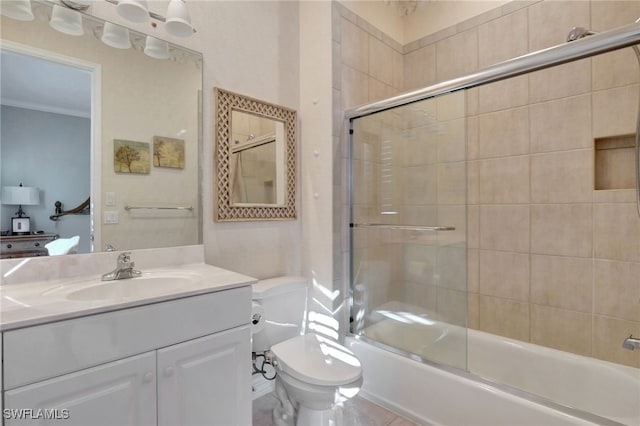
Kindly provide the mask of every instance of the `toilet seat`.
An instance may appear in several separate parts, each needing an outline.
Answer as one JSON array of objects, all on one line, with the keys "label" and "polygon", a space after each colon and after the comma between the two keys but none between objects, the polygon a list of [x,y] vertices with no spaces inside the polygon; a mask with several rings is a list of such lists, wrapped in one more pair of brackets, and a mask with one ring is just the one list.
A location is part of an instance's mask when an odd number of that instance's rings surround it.
[{"label": "toilet seat", "polygon": [[339,386],[352,383],[360,378],[362,374],[362,368],[359,361],[351,351],[338,343],[313,333],[295,337],[274,345],[271,349],[278,362],[278,367],[286,373],[299,380],[306,383],[323,386]]}]

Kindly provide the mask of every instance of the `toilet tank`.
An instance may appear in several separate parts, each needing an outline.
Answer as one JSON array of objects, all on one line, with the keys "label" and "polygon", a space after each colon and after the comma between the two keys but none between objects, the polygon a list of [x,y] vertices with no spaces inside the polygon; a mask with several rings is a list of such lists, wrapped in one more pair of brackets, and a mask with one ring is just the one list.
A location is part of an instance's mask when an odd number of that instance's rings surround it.
[{"label": "toilet tank", "polygon": [[264,311],[263,317],[264,325],[260,330],[252,335],[252,347],[254,352],[263,352],[278,343],[301,334],[302,327],[307,305],[307,279],[303,277],[284,276],[260,281],[252,285],[252,296],[253,302],[259,304]]}]

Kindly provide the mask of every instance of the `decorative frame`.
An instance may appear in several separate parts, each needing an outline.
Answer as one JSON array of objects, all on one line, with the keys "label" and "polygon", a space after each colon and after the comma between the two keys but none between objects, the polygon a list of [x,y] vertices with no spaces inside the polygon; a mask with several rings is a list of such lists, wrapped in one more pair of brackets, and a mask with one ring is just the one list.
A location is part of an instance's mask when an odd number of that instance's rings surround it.
[{"label": "decorative frame", "polygon": [[19,217],[12,217],[12,233],[15,235],[22,235],[30,233],[30,217],[24,216]]},{"label": "decorative frame", "polygon": [[122,174],[150,174],[150,160],[149,143],[126,140],[114,139],[114,172]]},{"label": "decorative frame", "polygon": [[185,165],[185,140],[160,136],[153,136],[153,163],[154,167],[165,168],[184,169]]},{"label": "decorative frame", "polygon": [[[216,186],[217,190],[214,212],[214,221],[250,221],[273,220],[292,220],[297,218],[296,203],[296,179],[297,175],[296,156],[297,130],[297,114],[295,110],[234,93],[218,88],[214,88],[215,116],[215,158],[217,175]],[[262,116],[284,122],[286,172],[285,176],[286,184],[285,202],[281,205],[274,204],[236,205],[231,204],[230,172],[231,146],[231,114],[233,110],[237,110]]]}]

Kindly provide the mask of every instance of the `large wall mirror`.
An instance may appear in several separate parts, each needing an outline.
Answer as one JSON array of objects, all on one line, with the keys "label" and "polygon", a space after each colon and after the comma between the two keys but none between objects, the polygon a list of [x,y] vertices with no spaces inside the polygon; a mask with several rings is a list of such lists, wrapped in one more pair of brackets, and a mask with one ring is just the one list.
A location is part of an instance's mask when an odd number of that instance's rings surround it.
[{"label": "large wall mirror", "polygon": [[[54,235],[60,240],[78,237],[79,243],[69,252],[86,253],[94,251],[170,247],[202,243],[202,209],[200,185],[202,54],[117,26],[115,33],[126,34],[125,39],[112,40],[114,25],[82,13],[80,27],[73,36],[55,29],[50,23],[55,5],[47,1],[31,0],[34,19],[27,22],[1,16],[1,92],[0,187],[10,190],[21,186],[37,191],[36,199],[22,206],[23,216],[30,218],[27,236]],[[3,196],[0,221],[3,243],[14,234],[13,220],[19,207],[11,197]],[[33,255],[52,254],[39,249]],[[2,257],[9,257],[3,248]]]},{"label": "large wall mirror", "polygon": [[220,221],[296,219],[296,111],[217,88],[214,93],[216,105],[216,141],[217,197],[215,219]]}]

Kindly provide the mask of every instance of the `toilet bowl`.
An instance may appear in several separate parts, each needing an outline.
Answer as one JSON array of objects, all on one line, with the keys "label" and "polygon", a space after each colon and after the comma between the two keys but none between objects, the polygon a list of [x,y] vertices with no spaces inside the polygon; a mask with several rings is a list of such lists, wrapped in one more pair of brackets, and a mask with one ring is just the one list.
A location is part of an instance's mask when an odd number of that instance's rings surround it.
[{"label": "toilet bowl", "polygon": [[341,418],[333,409],[336,405],[349,399],[357,394],[362,383],[362,369],[359,360],[350,350],[329,338],[313,333],[301,334],[302,322],[306,308],[306,297],[307,283],[305,278],[280,277],[275,279],[260,281],[253,287],[254,304],[258,303],[263,313],[264,326],[253,337],[253,350],[257,353],[269,351],[276,371],[276,393],[280,401],[281,405],[274,410],[274,422],[278,425],[339,425]]}]

